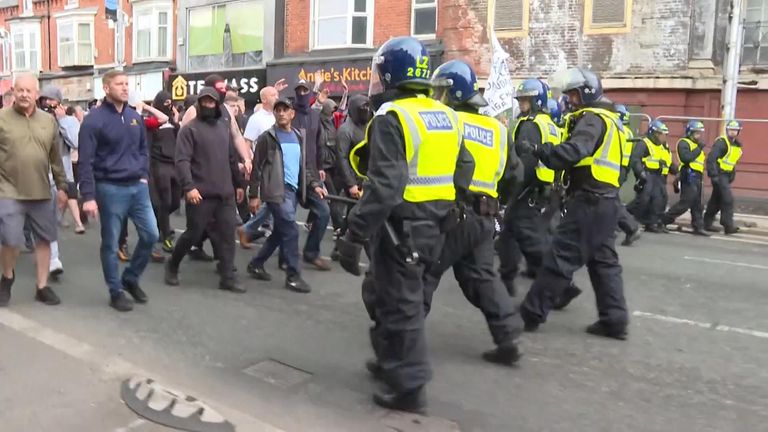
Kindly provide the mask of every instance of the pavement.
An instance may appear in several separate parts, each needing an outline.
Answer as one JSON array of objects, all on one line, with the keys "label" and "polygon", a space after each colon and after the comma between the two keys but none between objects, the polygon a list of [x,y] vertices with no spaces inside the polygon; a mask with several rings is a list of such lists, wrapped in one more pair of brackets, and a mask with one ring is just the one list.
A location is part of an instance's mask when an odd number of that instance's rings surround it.
[{"label": "pavement", "polygon": [[[523,336],[524,357],[517,368],[506,368],[484,363],[478,355],[493,345],[481,314],[464,299],[450,272],[443,279],[426,327],[434,378],[429,385],[429,417],[406,416],[376,408],[369,399],[374,385],[362,363],[371,355],[368,340],[368,319],[359,296],[361,279],[345,274],[336,264],[331,272],[303,271],[314,292],[304,295],[286,291],[275,258],[266,267],[276,278],[271,282],[259,282],[243,277],[250,253],[238,248],[237,265],[249,292],[241,295],[217,291],[213,264],[183,262],[179,288],[162,284],[162,265],[151,264],[141,282],[151,301],[124,315],[110,309],[98,259],[98,230],[92,226],[84,237],[63,231],[61,244],[65,273],[54,286],[64,303],[52,308],[33,301],[33,265],[31,255],[21,255],[10,307],[0,310],[0,429],[4,432],[150,432],[171,430],[138,417],[120,401],[120,382],[133,375],[146,376],[203,400],[236,425],[238,431],[643,431],[760,431],[768,425],[768,313],[768,261],[768,238],[746,234],[700,238],[685,233],[645,234],[633,248],[618,247],[632,320],[628,342],[606,340],[585,334],[583,329],[597,318],[587,273],[581,270],[574,279],[586,292],[565,311],[554,313],[539,332]],[[322,249],[327,255],[332,248],[329,232]],[[173,226],[184,227],[183,219],[174,218]],[[521,278],[521,292],[531,283]]]}]

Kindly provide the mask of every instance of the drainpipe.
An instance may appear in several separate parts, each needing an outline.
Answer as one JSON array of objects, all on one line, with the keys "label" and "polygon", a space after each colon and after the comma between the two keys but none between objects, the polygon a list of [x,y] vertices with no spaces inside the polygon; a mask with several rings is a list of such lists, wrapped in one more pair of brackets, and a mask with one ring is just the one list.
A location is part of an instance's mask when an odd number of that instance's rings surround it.
[{"label": "drainpipe", "polygon": [[51,0],[47,0],[46,3],[47,12],[46,16],[47,22],[47,35],[48,57],[48,72],[52,72],[52,50],[53,48],[51,44],[52,40],[51,35]]},{"label": "drainpipe", "polygon": [[728,37],[726,63],[723,69],[723,89],[721,93],[721,99],[722,117],[725,119],[731,119],[735,117],[737,91],[739,76],[741,55],[743,43],[743,17],[744,0],[732,0],[729,18]]}]

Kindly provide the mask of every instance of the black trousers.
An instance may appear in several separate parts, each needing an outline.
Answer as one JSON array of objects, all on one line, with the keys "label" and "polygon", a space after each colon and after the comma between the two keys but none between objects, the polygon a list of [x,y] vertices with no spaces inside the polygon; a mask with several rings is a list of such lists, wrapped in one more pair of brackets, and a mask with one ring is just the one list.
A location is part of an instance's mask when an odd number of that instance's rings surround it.
[{"label": "black trousers", "polygon": [[661,223],[665,212],[668,198],[666,187],[666,177],[657,172],[647,171],[647,180],[642,190],[628,207],[629,212],[634,215],[638,222],[645,225],[656,225]]},{"label": "black trousers", "polygon": [[[344,230],[346,226],[346,216],[349,205],[338,202],[329,202],[331,222],[334,230]],[[345,189],[335,169],[325,169],[326,175],[326,179],[324,183],[328,192],[333,195],[339,195],[346,196]]]},{"label": "black trousers", "polygon": [[733,217],[734,209],[734,199],[731,188],[730,177],[728,174],[720,174],[717,182],[712,183],[713,188],[712,193],[707,204],[706,210],[703,217],[704,226],[712,226],[715,217],[720,211],[720,224],[724,227],[731,228],[735,226]]},{"label": "black trousers", "polygon": [[618,197],[602,197],[582,191],[574,194],[567,203],[567,212],[557,229],[550,247],[545,254],[543,264],[534,282],[521,305],[521,314],[525,320],[541,323],[545,322],[554,302],[571,283],[573,274],[586,264],[595,294],[600,321],[609,328],[622,329],[628,325],[628,316],[623,287],[622,270],[615,247],[615,232],[621,205]]},{"label": "black trousers", "polygon": [[663,224],[671,224],[681,215],[690,210],[691,214],[692,226],[696,229],[700,229],[704,228],[703,221],[702,188],[702,174],[687,170],[681,175],[680,198],[678,202],[668,209],[664,217]]},{"label": "black trousers", "polygon": [[522,321],[517,312],[517,308],[512,299],[501,285],[494,267],[494,254],[493,239],[495,228],[493,216],[480,216],[468,210],[466,219],[460,223],[458,227],[446,234],[445,242],[438,263],[425,273],[425,315],[430,312],[433,294],[438,287],[441,277],[452,266],[455,277],[463,293],[469,302],[483,313],[495,345],[512,345],[522,332]]},{"label": "black trousers", "polygon": [[625,206],[621,204],[619,215],[618,226],[624,233],[628,235],[634,233],[639,229],[639,225],[635,218],[630,214]]},{"label": "black trousers", "polygon": [[363,284],[363,300],[374,323],[370,333],[373,350],[382,369],[385,383],[395,392],[406,392],[423,386],[431,379],[432,374],[428,359],[424,324],[425,314],[425,297],[424,276],[438,258],[444,239],[437,222],[425,220],[404,222],[401,230],[395,224],[395,229],[403,233],[403,238],[410,238],[409,242],[420,257],[416,264],[406,263],[400,250],[395,247],[382,230],[370,241],[371,268]]},{"label": "black trousers", "polygon": [[530,206],[527,198],[522,198],[508,206],[504,215],[503,225],[497,244],[500,263],[499,272],[502,280],[506,283],[513,281],[518,273],[520,260],[524,256],[530,268],[535,271],[541,266],[543,254],[548,241],[547,226],[542,216],[541,207],[537,202]]},{"label": "black trousers", "polygon": [[150,179],[149,186],[150,196],[157,223],[161,241],[174,234],[170,224],[170,215],[174,212],[179,209],[182,192],[181,188],[176,178],[175,164],[152,160],[150,164]]},{"label": "black trousers", "polygon": [[235,214],[236,208],[234,197],[227,198],[205,198],[198,205],[187,204],[186,209],[187,226],[185,232],[178,238],[170,260],[171,269],[177,270],[182,260],[194,245],[199,244],[207,230],[211,232],[211,241],[215,254],[219,261],[218,265],[220,276],[222,281],[235,279],[235,266],[234,268],[236,218]]}]

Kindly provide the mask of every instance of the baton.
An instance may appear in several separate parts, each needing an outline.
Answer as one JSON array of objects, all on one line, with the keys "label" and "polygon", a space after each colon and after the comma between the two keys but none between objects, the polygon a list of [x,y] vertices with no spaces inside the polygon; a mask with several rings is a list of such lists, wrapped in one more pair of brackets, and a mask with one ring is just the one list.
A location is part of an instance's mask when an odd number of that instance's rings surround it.
[{"label": "baton", "polygon": [[[389,221],[384,221],[384,227],[389,239],[395,248],[404,251],[411,248],[402,248],[402,243],[399,236],[392,226]],[[349,205],[356,205],[359,200],[337,195],[328,194],[324,198],[330,201],[335,201]],[[410,251],[404,253],[404,259],[406,263],[413,264],[417,262],[419,258],[418,252],[408,250]]]}]

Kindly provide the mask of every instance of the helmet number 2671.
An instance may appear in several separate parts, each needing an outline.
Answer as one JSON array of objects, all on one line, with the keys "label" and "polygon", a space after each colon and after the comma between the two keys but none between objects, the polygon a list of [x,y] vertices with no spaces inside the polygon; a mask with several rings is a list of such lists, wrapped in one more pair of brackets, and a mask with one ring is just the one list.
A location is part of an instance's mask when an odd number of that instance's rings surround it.
[{"label": "helmet number 2671", "polygon": [[410,67],[407,70],[407,77],[425,78],[430,78],[429,62],[429,58],[426,56],[422,56],[417,60],[416,68]]}]

